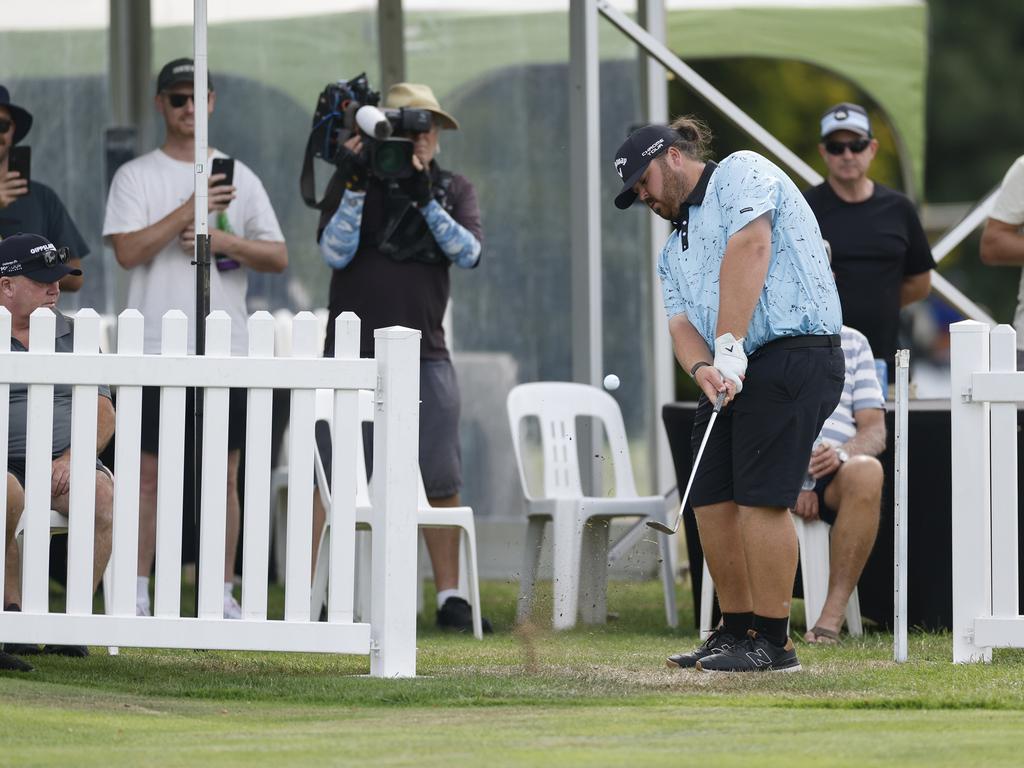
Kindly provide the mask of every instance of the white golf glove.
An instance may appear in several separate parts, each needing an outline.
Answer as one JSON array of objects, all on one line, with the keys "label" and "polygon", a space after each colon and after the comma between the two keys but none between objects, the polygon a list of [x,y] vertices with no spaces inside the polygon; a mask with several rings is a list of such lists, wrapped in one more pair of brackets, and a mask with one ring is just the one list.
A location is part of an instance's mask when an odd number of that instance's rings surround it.
[{"label": "white golf glove", "polygon": [[742,389],[742,379],[747,369],[747,357],[743,348],[743,338],[737,339],[731,333],[727,333],[715,338],[715,349],[714,366],[725,379],[732,381],[735,385],[735,393],[740,393]]}]

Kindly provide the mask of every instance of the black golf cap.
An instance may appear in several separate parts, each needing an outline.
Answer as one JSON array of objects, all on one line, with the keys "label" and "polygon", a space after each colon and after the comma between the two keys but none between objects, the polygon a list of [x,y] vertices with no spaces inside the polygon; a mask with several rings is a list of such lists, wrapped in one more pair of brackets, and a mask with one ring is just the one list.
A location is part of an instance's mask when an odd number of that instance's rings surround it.
[{"label": "black golf cap", "polygon": [[0,276],[24,276],[41,283],[50,283],[55,282],[68,275],[82,276],[82,271],[68,266],[64,263],[69,256],[65,249],[58,250],[50,241],[40,235],[20,233],[0,240]]},{"label": "black golf cap", "polygon": [[[158,74],[157,83],[157,94],[161,93],[173,85],[181,83],[194,84],[194,61],[190,58],[179,58],[165,64]],[[214,87],[208,70],[208,90],[213,91]]]},{"label": "black golf cap", "polygon": [[650,162],[668,150],[679,138],[679,134],[668,126],[660,125],[648,125],[634,131],[619,148],[615,154],[614,165],[616,171],[623,182],[623,187],[615,199],[615,205],[620,209],[627,209],[632,205],[637,196],[633,188],[647,168]]}]

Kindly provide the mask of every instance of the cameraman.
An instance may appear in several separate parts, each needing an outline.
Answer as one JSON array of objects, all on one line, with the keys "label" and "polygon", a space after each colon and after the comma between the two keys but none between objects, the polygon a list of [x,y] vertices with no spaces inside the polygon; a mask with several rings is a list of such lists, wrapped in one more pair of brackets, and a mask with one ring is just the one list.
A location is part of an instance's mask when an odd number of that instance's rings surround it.
[{"label": "cameraman", "polygon": [[[434,507],[460,506],[461,463],[458,439],[459,392],[441,324],[450,294],[450,264],[468,269],[477,266],[481,250],[481,230],[475,189],[465,177],[441,169],[434,158],[439,153],[438,139],[441,129],[458,130],[458,122],[441,108],[429,86],[401,82],[389,88],[384,107],[428,110],[432,118],[430,130],[407,136],[414,141],[413,174],[399,181],[380,179],[370,173],[362,139],[357,135],[346,141],[327,189],[318,230],[320,253],[332,271],[325,356],[334,355],[334,320],[341,311],[354,311],[361,319],[361,356],[374,355],[373,329],[400,324],[421,331],[419,463],[428,499]],[[459,535],[456,529],[428,529],[423,531],[433,567],[437,598],[437,625],[443,629],[472,632],[471,611],[465,595],[459,593]],[[318,541],[323,524],[323,510],[316,495],[314,538]]]}]

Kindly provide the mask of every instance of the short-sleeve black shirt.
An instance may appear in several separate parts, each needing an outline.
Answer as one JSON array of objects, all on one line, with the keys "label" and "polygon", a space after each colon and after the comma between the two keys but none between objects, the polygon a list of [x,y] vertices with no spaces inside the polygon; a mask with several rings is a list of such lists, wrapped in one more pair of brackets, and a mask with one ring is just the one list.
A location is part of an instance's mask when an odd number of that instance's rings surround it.
[{"label": "short-sleeve black shirt", "polygon": [[805,192],[805,196],[818,221],[822,235],[830,244],[832,251],[832,266],[841,302],[844,324],[860,331],[868,338],[874,357],[887,360],[891,374],[895,371],[893,360],[897,346],[901,286],[904,278],[925,272],[936,266],[929,245],[913,205],[905,195],[875,182],[871,198],[860,203],[847,203],[840,199],[827,181]]},{"label": "short-sleeve black shirt", "polygon": [[0,210],[0,239],[21,233],[37,234],[46,237],[58,248],[67,247],[74,258],[81,258],[89,254],[89,249],[63,204],[55,192],[47,185],[34,181],[30,181],[29,194],[20,197],[8,206]]}]

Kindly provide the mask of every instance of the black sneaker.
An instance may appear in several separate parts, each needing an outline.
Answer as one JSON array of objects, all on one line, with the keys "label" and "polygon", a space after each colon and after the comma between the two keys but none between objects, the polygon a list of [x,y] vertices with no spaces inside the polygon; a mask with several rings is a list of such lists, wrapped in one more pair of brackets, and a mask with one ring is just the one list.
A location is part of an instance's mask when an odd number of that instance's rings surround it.
[{"label": "black sneaker", "polygon": [[89,652],[87,646],[67,645],[46,645],[43,649],[43,653],[53,655],[57,655],[76,658],[83,658],[88,656]]},{"label": "black sneaker", "polygon": [[729,649],[739,641],[737,637],[723,627],[719,627],[711,632],[700,646],[691,652],[672,655],[667,658],[666,665],[670,668],[683,668],[687,669],[694,668],[698,661],[703,658]]},{"label": "black sneaker", "polygon": [[4,651],[0,651],[0,670],[23,672],[29,672],[34,670],[33,666],[19,658]]},{"label": "black sneaker", "polygon": [[[472,610],[470,605],[465,599],[458,597],[449,597],[437,612],[436,617],[437,626],[442,630],[473,633]],[[483,633],[488,634],[493,632],[489,619],[483,618],[481,620]]]},{"label": "black sneaker", "polygon": [[784,647],[779,647],[753,630],[748,630],[747,637],[725,651],[700,659],[695,666],[697,670],[712,672],[793,672],[802,670],[797,658],[792,640],[788,638]]}]

